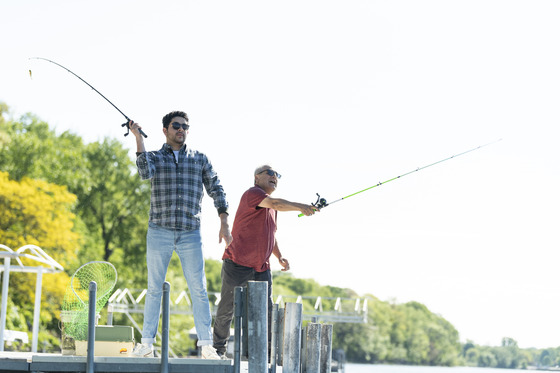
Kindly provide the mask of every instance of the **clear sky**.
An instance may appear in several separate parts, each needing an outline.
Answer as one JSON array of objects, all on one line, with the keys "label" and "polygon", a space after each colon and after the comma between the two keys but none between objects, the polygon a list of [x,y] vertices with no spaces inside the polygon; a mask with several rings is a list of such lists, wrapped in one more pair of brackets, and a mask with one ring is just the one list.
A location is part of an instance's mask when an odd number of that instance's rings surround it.
[{"label": "clear sky", "polygon": [[[231,224],[241,194],[252,185],[252,172],[259,164],[269,163],[283,175],[274,196],[301,202],[315,202],[315,192],[332,201],[427,164],[498,139],[502,141],[394,181],[328,207],[314,217],[298,218],[296,213],[280,213],[277,236],[284,256],[290,260],[293,275],[398,302],[419,301],[457,327],[462,341],[498,345],[505,336],[516,339],[521,347],[560,347],[559,291],[560,237],[559,107],[560,97],[560,2],[539,0],[399,1],[350,0],[220,1],[35,1],[3,0],[0,5],[0,99],[9,105],[15,116],[32,111],[60,132],[70,129],[88,142],[117,137],[134,155],[135,139],[123,136],[123,117],[96,93],[66,71],[48,62],[27,59],[36,56],[55,60],[88,81],[130,117],[141,124],[148,135],[147,149],[157,150],[163,142],[161,116],[172,110],[187,110],[191,124],[187,144],[208,154],[223,181],[231,207]],[[206,257],[220,259],[224,247],[217,244],[218,220],[209,197],[204,200],[203,231]],[[273,259],[273,270],[281,268]]]}]

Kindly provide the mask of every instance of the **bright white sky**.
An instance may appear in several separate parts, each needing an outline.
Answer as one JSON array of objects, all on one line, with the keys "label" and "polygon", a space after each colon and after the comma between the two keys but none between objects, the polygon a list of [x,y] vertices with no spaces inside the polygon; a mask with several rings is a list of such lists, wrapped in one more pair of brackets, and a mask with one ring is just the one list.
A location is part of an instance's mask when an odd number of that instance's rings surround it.
[{"label": "bright white sky", "polygon": [[[252,185],[252,171],[261,163],[269,163],[283,175],[275,196],[301,202],[314,202],[318,192],[330,202],[427,164],[499,139],[504,140],[329,206],[312,218],[298,218],[296,213],[280,213],[277,236],[284,256],[290,260],[293,275],[398,302],[419,301],[457,327],[462,341],[498,345],[505,336],[516,339],[521,347],[560,347],[559,291],[560,237],[559,107],[560,97],[560,2],[535,0],[399,1],[342,0],[230,1],[5,1],[0,4],[0,34],[2,38],[0,65],[0,101],[7,102],[16,117],[29,111],[60,131],[70,130],[90,142],[108,137],[120,139],[134,154],[134,138],[123,136],[123,117],[97,94],[65,70],[47,62],[27,58],[37,56],[57,61],[90,83],[145,129],[148,149],[157,150],[164,141],[160,117],[172,110],[187,110],[192,124],[187,144],[208,154],[223,181],[234,214],[241,194]],[[220,260],[223,248],[217,244],[218,221],[209,197],[204,202],[205,256]]]}]

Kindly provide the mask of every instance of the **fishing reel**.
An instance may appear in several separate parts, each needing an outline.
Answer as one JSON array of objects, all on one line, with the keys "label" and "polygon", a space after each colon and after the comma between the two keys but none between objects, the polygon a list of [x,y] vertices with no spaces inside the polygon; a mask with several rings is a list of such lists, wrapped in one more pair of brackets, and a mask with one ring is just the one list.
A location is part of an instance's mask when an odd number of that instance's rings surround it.
[{"label": "fishing reel", "polygon": [[316,194],[318,197],[316,202],[314,203],[312,203],[312,205],[320,209],[325,207],[329,205],[328,204],[325,198],[320,198],[322,197],[318,194],[320,193],[316,193]]},{"label": "fishing reel", "polygon": [[[317,197],[317,201],[314,203],[312,203],[310,204],[318,209],[324,208],[324,207],[328,206],[328,204],[325,198],[321,198],[321,196],[317,193],[316,192],[318,199]],[[297,216],[300,217],[304,216],[306,215],[302,213]]]},{"label": "fishing reel", "polygon": [[[121,125],[121,127],[126,127],[127,131],[124,135],[124,136],[128,136],[130,132],[130,124],[129,124],[132,120],[128,119],[130,120],[126,122]],[[146,138],[147,138],[147,135],[141,130],[143,129],[139,129],[140,134]]]},{"label": "fishing reel", "polygon": [[130,129],[129,122],[126,122],[122,124],[121,127],[126,127],[127,132],[124,135],[125,137],[129,135]]}]

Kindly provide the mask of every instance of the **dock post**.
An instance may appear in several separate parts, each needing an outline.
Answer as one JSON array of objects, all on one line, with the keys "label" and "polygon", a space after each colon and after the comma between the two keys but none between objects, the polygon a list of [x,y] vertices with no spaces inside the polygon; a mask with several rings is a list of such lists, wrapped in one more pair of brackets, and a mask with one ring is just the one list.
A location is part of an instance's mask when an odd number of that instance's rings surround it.
[{"label": "dock post", "polygon": [[305,373],[320,373],[321,347],[321,325],[317,323],[308,323],[305,329],[306,330],[305,337],[306,339],[304,352],[303,367],[302,371]]},{"label": "dock post", "polygon": [[8,256],[4,258],[4,265],[2,287],[2,292],[0,318],[0,351],[4,351],[4,334],[6,326],[7,314],[7,305],[8,297],[10,266],[11,258]]},{"label": "dock post", "polygon": [[234,357],[234,373],[240,373],[241,347],[241,339],[242,321],[242,317],[244,313],[243,306],[243,301],[245,298],[245,289],[239,286],[234,288]]},{"label": "dock post", "polygon": [[242,331],[241,336],[242,336],[241,347],[241,354],[244,358],[248,359],[248,317],[247,319],[248,313],[248,301],[249,301],[247,288],[246,285],[243,294],[243,301],[242,299],[243,305],[242,310],[243,312],[241,320]]},{"label": "dock post", "polygon": [[268,282],[264,281],[248,281],[248,289],[247,291],[249,300],[247,306],[248,336],[248,368],[250,373],[268,373],[268,300]]},{"label": "dock post", "polygon": [[299,373],[301,350],[302,317],[303,313],[303,305],[300,303],[286,303],[285,306],[284,329],[282,367],[283,365],[282,373]]},{"label": "dock post", "polygon": [[107,325],[113,325],[113,306],[110,302],[108,305],[107,316]]},{"label": "dock post", "polygon": [[94,280],[89,283],[88,314],[88,322],[87,345],[87,356],[86,373],[94,373],[94,355],[95,335],[96,313],[96,302],[97,284]]},{"label": "dock post", "polygon": [[277,325],[278,323],[277,329],[278,333],[277,342],[277,365],[279,366],[283,366],[283,342],[284,334],[283,332],[284,328],[284,324],[285,310],[282,306],[278,308],[277,319]]},{"label": "dock post", "polygon": [[306,369],[307,343],[307,327],[302,327],[301,346],[301,350],[300,348],[301,353],[300,362],[300,372],[304,373]]},{"label": "dock post", "polygon": [[270,363],[271,367],[270,368],[270,373],[276,373],[277,356],[278,344],[278,304],[272,304],[271,321],[271,334]]},{"label": "dock post", "polygon": [[169,353],[169,339],[170,297],[170,282],[165,281],[163,285],[162,313],[162,336],[161,359],[161,373],[168,373],[169,371],[168,365]]},{"label": "dock post", "polygon": [[38,339],[40,320],[41,296],[42,291],[42,287],[43,267],[39,267],[37,274],[35,294],[35,300],[32,331],[33,329],[32,338],[32,347],[31,351],[35,353],[37,352],[38,344]]},{"label": "dock post", "polygon": [[333,324],[321,324],[321,352],[320,373],[331,373],[332,353],[332,342]]}]

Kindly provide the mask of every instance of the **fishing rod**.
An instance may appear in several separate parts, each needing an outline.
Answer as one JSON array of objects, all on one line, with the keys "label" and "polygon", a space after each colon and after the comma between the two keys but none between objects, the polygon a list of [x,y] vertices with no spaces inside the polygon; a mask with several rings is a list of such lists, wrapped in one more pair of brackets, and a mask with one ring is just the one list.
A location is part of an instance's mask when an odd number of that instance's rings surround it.
[{"label": "fishing rod", "polygon": [[[126,115],[115,105],[108,99],[90,84],[79,76],[67,68],[60,64],[51,60],[45,58],[37,57],[32,57],[28,59],[34,59],[43,60],[54,64],[64,69],[79,79],[87,85],[102,97],[108,102],[121,114],[126,118],[127,122],[121,125],[121,127],[127,127],[127,133],[124,134],[124,137],[128,135],[130,131],[130,125],[129,123],[133,121]],[[148,137],[140,128],[139,130],[140,134],[146,138]],[[29,70],[30,78],[32,75],[31,70]]]},{"label": "fishing rod", "polygon": [[[422,167],[420,167],[408,172],[379,183],[344,197],[338,199],[332,202],[328,203],[325,198],[321,198],[320,193],[316,193],[318,197],[316,202],[311,204],[320,209],[356,195],[366,191],[382,185],[394,180],[401,178],[405,176],[421,170],[435,165],[460,156],[479,149],[486,146],[496,143],[503,139],[498,139],[498,140],[488,143],[449,157],[427,165]],[[298,215],[298,217],[304,216],[304,213]]]}]

